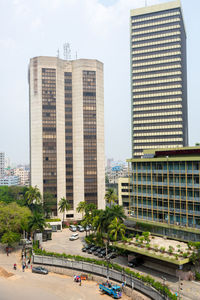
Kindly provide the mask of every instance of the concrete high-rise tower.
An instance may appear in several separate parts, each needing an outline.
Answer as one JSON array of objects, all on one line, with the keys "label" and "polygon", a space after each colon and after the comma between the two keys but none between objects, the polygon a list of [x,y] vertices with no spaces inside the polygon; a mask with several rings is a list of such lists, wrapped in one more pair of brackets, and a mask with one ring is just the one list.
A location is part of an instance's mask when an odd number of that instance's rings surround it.
[{"label": "concrete high-rise tower", "polygon": [[47,192],[52,194],[54,198],[54,202],[52,205],[52,210],[55,216],[59,214],[58,205],[59,200],[64,197],[69,201],[71,208],[66,217],[78,218],[81,216],[75,211],[80,201],[84,201],[96,204],[98,208],[105,208],[105,173],[104,150],[104,95],[103,72],[103,64],[96,60],[82,59],[74,60],[65,60],[55,57],[35,57],[30,60],[29,73],[30,103],[30,149],[31,171],[31,185],[38,187],[43,195]]},{"label": "concrete high-rise tower", "polygon": [[4,152],[0,152],[0,178],[3,177],[4,177],[5,173],[5,153]]},{"label": "concrete high-rise tower", "polygon": [[181,8],[179,0],[162,4],[131,10],[130,24],[131,46],[131,75],[132,113],[132,153],[133,157],[139,157],[143,155],[143,150],[147,149],[180,147],[188,145],[188,128],[187,105],[187,81],[186,58],[186,36]]}]

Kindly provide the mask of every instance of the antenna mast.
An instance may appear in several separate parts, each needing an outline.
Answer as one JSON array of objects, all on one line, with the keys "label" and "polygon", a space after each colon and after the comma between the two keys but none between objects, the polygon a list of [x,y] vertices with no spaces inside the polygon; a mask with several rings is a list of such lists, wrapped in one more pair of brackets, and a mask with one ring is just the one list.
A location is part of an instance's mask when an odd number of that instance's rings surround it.
[{"label": "antenna mast", "polygon": [[64,59],[67,60],[71,60],[71,50],[70,43],[64,43],[63,48]]}]

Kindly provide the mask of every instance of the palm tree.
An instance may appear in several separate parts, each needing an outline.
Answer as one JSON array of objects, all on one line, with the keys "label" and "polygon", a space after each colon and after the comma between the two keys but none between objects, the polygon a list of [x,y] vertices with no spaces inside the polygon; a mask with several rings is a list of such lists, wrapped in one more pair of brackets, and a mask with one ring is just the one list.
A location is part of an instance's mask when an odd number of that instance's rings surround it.
[{"label": "palm tree", "polygon": [[111,188],[109,189],[108,189],[105,195],[105,199],[107,203],[107,205],[108,203],[111,208],[112,204],[116,202],[118,198],[114,191],[115,190]]},{"label": "palm tree", "polygon": [[44,216],[41,214],[37,212],[34,212],[32,216],[29,217],[28,226],[29,230],[33,233],[35,233],[38,229],[42,233],[46,225]]},{"label": "palm tree", "polygon": [[69,210],[70,210],[71,207],[67,199],[63,197],[63,198],[60,199],[59,204],[59,211],[62,212],[63,212],[63,221],[64,223],[65,216],[65,212]]},{"label": "palm tree", "polygon": [[37,186],[34,187],[30,186],[26,192],[25,194],[25,198],[28,205],[28,206],[32,206],[34,204],[40,204],[41,202],[41,194]]},{"label": "palm tree", "polygon": [[110,235],[115,241],[119,238],[124,238],[125,231],[126,227],[116,216],[112,221],[108,227]]},{"label": "palm tree", "polygon": [[96,205],[93,203],[86,203],[85,209],[85,213],[88,214],[93,214],[93,213],[96,209]]},{"label": "palm tree", "polygon": [[125,215],[123,206],[117,205],[115,205],[111,207],[110,210],[110,214],[112,215],[112,219],[114,219],[116,216],[120,221],[124,221],[122,220],[126,219],[126,215]]},{"label": "palm tree", "polygon": [[85,201],[81,201],[81,203],[80,201],[76,209],[78,213],[82,213],[82,220],[83,218],[83,214],[85,213],[86,205],[87,205]]}]

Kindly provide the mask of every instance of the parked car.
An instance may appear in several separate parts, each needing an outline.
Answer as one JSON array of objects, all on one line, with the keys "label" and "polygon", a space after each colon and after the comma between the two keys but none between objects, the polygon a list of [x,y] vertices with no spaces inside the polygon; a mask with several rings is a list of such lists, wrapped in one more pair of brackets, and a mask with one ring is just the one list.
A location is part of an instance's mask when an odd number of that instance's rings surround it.
[{"label": "parked car", "polygon": [[103,251],[102,250],[101,246],[100,248],[99,246],[93,254],[97,256],[99,252]]},{"label": "parked car", "polygon": [[79,234],[77,233],[75,233],[73,234],[69,237],[70,242],[71,241],[73,241],[79,239]]},{"label": "parked car", "polygon": [[93,247],[91,247],[88,252],[90,254],[91,254],[96,251],[96,249],[99,247],[95,246]]},{"label": "parked car", "polygon": [[116,252],[112,252],[108,254],[107,257],[108,259],[112,259],[117,257],[117,253]]},{"label": "parked car", "polygon": [[28,239],[20,239],[19,245],[32,245],[32,241]]},{"label": "parked car", "polygon": [[77,231],[77,227],[74,225],[70,225],[69,228],[69,230],[73,231],[71,232],[76,232]]},{"label": "parked car", "polygon": [[92,228],[92,226],[90,225],[86,225],[85,230],[86,231],[90,231]]},{"label": "parked car", "polygon": [[79,232],[84,232],[84,230],[85,230],[83,226],[79,225],[78,224],[77,229]]},{"label": "parked car", "polygon": [[88,250],[93,246],[95,245],[91,244],[88,244],[90,245],[86,244],[82,249],[82,252],[87,252],[87,250]]},{"label": "parked car", "polygon": [[32,269],[32,273],[37,273],[47,275],[48,274],[48,270],[46,268],[39,266],[37,267],[33,267]]},{"label": "parked car", "polygon": [[142,257],[140,256],[138,256],[136,257],[130,261],[128,262],[128,266],[131,267],[136,267],[143,264],[144,261]]}]

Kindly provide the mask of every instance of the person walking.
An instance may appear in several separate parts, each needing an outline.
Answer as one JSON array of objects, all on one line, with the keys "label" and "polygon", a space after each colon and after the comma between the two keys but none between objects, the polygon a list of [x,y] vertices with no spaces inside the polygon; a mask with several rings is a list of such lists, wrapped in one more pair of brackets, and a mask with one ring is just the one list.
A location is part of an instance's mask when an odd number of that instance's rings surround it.
[{"label": "person walking", "polygon": [[22,265],[22,269],[24,273],[24,271],[26,266],[24,262]]},{"label": "person walking", "polygon": [[80,281],[79,285],[81,286],[81,279],[80,277]]}]

